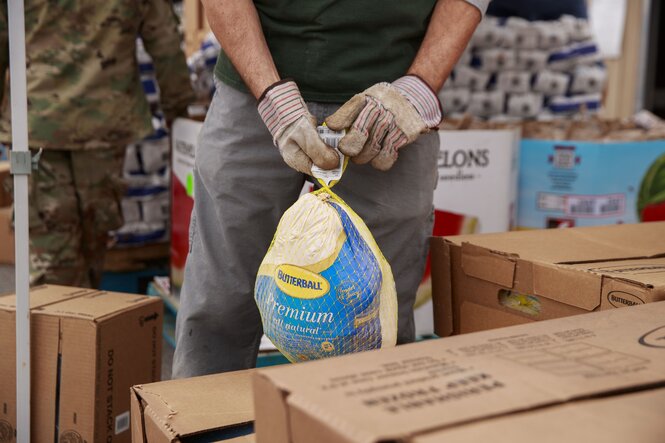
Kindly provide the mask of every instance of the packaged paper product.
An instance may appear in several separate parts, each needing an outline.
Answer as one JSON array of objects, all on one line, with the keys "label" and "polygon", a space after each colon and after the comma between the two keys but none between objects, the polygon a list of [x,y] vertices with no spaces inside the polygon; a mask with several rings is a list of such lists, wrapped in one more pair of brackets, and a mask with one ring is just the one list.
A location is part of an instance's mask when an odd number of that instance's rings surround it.
[{"label": "packaged paper product", "polygon": [[546,51],[534,49],[535,50],[522,50],[517,52],[515,63],[516,71],[537,72],[544,70],[547,66],[548,61],[550,54]]},{"label": "packaged paper product", "polygon": [[489,72],[494,72],[502,70],[506,70],[515,69],[516,65],[516,53],[513,49],[497,48],[480,51],[479,55],[481,63],[480,67],[482,71]]},{"label": "packaged paper product", "polygon": [[591,41],[584,41],[586,42],[575,43],[551,52],[549,56],[548,63],[549,69],[560,71],[566,71],[583,64],[593,64],[601,61],[600,53],[595,42]]},{"label": "packaged paper product", "polygon": [[494,48],[500,45],[501,38],[501,33],[498,26],[492,21],[487,19],[490,17],[485,17],[485,18],[476,29],[471,39],[470,46],[478,48]]},{"label": "packaged paper product", "polygon": [[508,29],[512,29],[515,34],[514,46],[518,49],[524,50],[537,49],[539,44],[539,33],[532,23],[524,19],[516,17],[509,17],[506,21],[505,25]]},{"label": "packaged paper product", "polygon": [[548,104],[548,109],[554,114],[572,114],[582,112],[594,113],[598,111],[600,107],[602,98],[600,94],[585,94],[567,97],[563,96],[553,97]]},{"label": "packaged paper product", "polygon": [[539,48],[547,50],[561,47],[569,43],[569,36],[566,28],[557,21],[537,21],[532,24],[538,30],[539,36]]},{"label": "packaged paper product", "polygon": [[213,79],[214,77],[213,71],[220,51],[220,46],[213,33],[209,33],[202,42],[199,49],[188,58],[187,62],[190,72],[190,77],[192,85],[198,99],[205,100],[209,100],[215,88]]},{"label": "packaged paper product", "polygon": [[497,89],[509,93],[526,93],[530,91],[531,83],[531,75],[529,72],[513,71],[501,71],[497,77]]},{"label": "packaged paper product", "polygon": [[515,29],[503,26],[498,28],[498,35],[499,33],[498,42],[498,46],[505,48],[515,48],[516,46],[517,33]]},{"label": "packaged paper product", "polygon": [[571,86],[571,93],[578,94],[585,94],[602,92],[605,86],[607,75],[605,68],[601,66],[579,66],[574,70]]},{"label": "packaged paper product", "polygon": [[466,110],[468,106],[471,94],[470,89],[460,88],[456,88],[452,89],[444,89],[440,91],[439,98],[442,104],[444,104],[446,111],[451,112],[462,112]]},{"label": "packaged paper product", "polygon": [[565,73],[544,70],[540,72],[536,75],[532,91],[541,93],[550,96],[564,95],[568,89],[568,87],[570,80],[570,76]]},{"label": "packaged paper product", "polygon": [[490,91],[486,92],[475,92],[471,94],[469,105],[467,110],[471,115],[479,117],[487,117],[502,113],[504,108],[505,94],[501,91]]},{"label": "packaged paper product", "polygon": [[124,169],[125,173],[132,174],[150,174],[158,172],[162,170],[168,166],[169,156],[169,140],[165,131],[156,133],[140,142],[128,145],[125,154]]},{"label": "packaged paper product", "polygon": [[292,362],[311,360],[391,346],[395,346],[397,329],[397,298],[392,272],[366,225],[354,211],[332,192],[327,181],[319,179],[323,187],[317,191],[301,196],[296,203],[284,213],[269,249],[258,271],[255,288],[255,297],[262,319],[265,334],[282,353]]},{"label": "packaged paper product", "polygon": [[453,83],[455,88],[466,88],[475,91],[482,91],[486,89],[490,79],[490,74],[468,66],[460,66],[455,68],[454,79]]},{"label": "packaged paper product", "polygon": [[133,223],[137,222],[141,220],[141,213],[140,202],[134,199],[126,198],[121,199],[121,206],[123,218],[125,223]]},{"label": "packaged paper product", "polygon": [[507,114],[511,116],[524,117],[534,117],[542,110],[543,104],[543,97],[541,94],[533,93],[527,93],[525,94],[513,94],[509,95],[507,103]]},{"label": "packaged paper product", "polygon": [[563,15],[559,20],[560,22],[566,30],[569,36],[572,41],[584,41],[592,38],[592,33],[590,28],[589,23],[586,19],[576,17],[569,15]]}]

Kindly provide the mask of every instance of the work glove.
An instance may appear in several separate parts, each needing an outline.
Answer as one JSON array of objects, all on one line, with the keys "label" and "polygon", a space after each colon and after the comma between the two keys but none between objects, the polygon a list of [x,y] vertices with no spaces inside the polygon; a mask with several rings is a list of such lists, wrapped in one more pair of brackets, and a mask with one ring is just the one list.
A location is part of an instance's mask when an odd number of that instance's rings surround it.
[{"label": "work glove", "polygon": [[421,79],[414,75],[407,75],[391,83],[379,83],[354,96],[325,121],[327,126],[334,131],[350,128],[340,142],[338,147],[341,152],[350,157],[355,163],[362,164],[370,162],[374,168],[385,171],[392,167],[398,156],[398,149],[416,140],[420,134],[425,133],[439,124],[442,118],[441,105],[435,92]]},{"label": "work glove", "polygon": [[273,142],[280,152],[284,160],[291,168],[306,174],[311,174],[311,168],[313,164],[323,169],[332,169],[339,165],[339,156],[334,149],[325,144],[318,135],[316,118],[310,114],[295,82],[288,80],[278,82],[267,88],[259,99],[258,106],[258,111],[273,138]]}]

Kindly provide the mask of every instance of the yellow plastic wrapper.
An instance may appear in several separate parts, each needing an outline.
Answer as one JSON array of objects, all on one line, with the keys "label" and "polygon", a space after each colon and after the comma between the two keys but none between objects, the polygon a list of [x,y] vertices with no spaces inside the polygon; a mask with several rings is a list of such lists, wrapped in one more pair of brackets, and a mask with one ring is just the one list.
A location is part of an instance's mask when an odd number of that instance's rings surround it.
[{"label": "yellow plastic wrapper", "polygon": [[323,187],[315,192],[304,195],[286,211],[281,219],[271,245],[259,269],[255,286],[255,298],[261,314],[265,334],[291,362],[310,360],[392,346],[396,344],[397,326],[397,300],[394,279],[389,265],[364,222],[348,205],[332,192],[328,183],[319,179]]}]

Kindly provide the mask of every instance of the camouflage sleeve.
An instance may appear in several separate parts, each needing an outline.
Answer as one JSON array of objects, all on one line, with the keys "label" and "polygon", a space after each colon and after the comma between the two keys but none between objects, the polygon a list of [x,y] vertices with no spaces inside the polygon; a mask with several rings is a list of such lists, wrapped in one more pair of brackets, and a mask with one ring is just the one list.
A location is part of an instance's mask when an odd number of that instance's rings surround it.
[{"label": "camouflage sleeve", "polygon": [[9,56],[8,33],[7,6],[7,0],[2,0],[0,3],[0,104],[4,103],[3,102],[5,90],[5,84],[7,76],[7,72],[9,65]]},{"label": "camouflage sleeve", "polygon": [[184,54],[181,48],[181,39],[177,29],[178,20],[173,10],[170,0],[143,0],[142,22],[139,32],[148,53],[152,57],[160,90],[160,101],[168,122],[178,116],[186,115],[187,106],[194,101],[194,95],[190,82],[189,73]]}]

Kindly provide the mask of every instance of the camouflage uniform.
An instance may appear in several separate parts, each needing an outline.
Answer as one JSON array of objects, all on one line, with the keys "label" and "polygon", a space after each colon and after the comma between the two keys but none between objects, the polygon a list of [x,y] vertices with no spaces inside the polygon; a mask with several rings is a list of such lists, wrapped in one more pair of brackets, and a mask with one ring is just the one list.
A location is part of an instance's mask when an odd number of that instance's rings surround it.
[{"label": "camouflage uniform", "polygon": [[[120,180],[125,146],[150,134],[153,130],[150,110],[141,85],[136,57],[136,37],[140,36],[153,60],[161,93],[161,102],[167,121],[184,113],[193,96],[184,56],[181,50],[176,18],[169,0],[25,0],[28,111],[30,148],[44,148],[39,170],[32,174],[30,181],[30,211],[31,279],[33,284],[46,282],[86,286],[98,284],[107,240],[107,231],[122,226],[119,200],[123,192]],[[0,1],[0,78],[4,78],[8,65],[7,0]],[[0,142],[11,144],[9,100],[5,100],[0,117]]]}]

